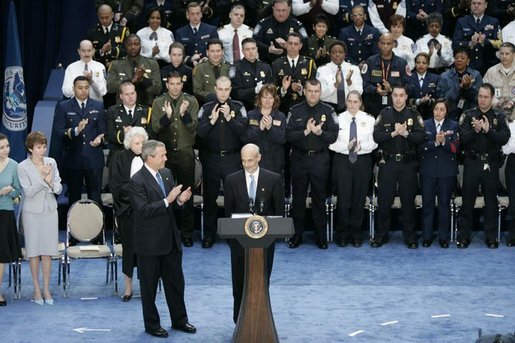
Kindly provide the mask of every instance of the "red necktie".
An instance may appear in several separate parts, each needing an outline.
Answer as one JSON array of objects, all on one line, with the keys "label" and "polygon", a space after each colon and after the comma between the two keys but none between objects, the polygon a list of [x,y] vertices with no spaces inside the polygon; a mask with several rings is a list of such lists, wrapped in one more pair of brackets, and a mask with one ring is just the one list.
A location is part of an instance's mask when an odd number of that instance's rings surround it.
[{"label": "red necktie", "polygon": [[233,62],[236,62],[240,60],[241,59],[240,56],[239,41],[239,37],[237,33],[237,31],[235,28],[234,33],[232,45],[233,55]]}]

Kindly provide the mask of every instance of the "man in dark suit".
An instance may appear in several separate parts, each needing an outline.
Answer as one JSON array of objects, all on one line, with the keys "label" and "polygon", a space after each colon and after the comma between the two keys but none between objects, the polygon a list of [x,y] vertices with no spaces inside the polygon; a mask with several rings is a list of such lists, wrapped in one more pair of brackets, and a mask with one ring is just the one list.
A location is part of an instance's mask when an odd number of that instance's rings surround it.
[{"label": "man in dark suit", "polygon": [[173,328],[189,333],[195,333],[196,329],[193,325],[189,324],[184,299],[184,277],[182,269],[182,251],[180,238],[173,212],[172,206],[181,206],[191,198],[191,187],[181,192],[182,185],[174,185],[171,170],[164,168],[166,160],[166,149],[164,143],[152,140],[143,143],[141,156],[145,163],[143,167],[132,177],[129,183],[129,191],[132,207],[134,211],[134,251],[138,256],[138,264],[145,331],[155,337],[168,337],[168,332],[161,327],[159,315],[155,303],[158,281],[161,277]]},{"label": "man in dark suit", "polygon": [[[253,144],[247,144],[241,150],[241,159],[244,170],[240,170],[227,176],[224,193],[224,204],[226,217],[230,217],[233,213],[247,213],[251,212],[261,215],[276,215],[283,216],[284,212],[284,189],[280,175],[267,170],[259,168],[259,163],[261,156],[258,145]],[[238,318],[243,291],[244,281],[245,251],[238,241],[234,239],[228,240],[231,250],[231,263],[234,306],[233,319],[236,324]],[[274,243],[267,249],[268,269],[268,276],[269,278],[272,270],[273,258],[275,247]]]},{"label": "man in dark suit", "polygon": [[79,76],[74,79],[73,85],[74,97],[61,102],[56,106],[54,118],[54,133],[63,143],[63,154],[60,165],[64,172],[66,182],[68,186],[70,205],[81,199],[83,180],[85,180],[88,198],[101,204],[102,176],[104,161],[102,145],[106,128],[106,121],[103,104],[90,98],[89,93],[90,85],[88,79],[83,76]]}]

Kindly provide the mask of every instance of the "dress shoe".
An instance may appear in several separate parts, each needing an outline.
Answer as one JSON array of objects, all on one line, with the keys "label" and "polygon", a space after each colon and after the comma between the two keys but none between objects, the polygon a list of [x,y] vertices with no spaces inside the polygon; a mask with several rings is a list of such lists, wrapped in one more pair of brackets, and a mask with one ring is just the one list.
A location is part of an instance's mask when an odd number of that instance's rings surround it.
[{"label": "dress shoe", "polygon": [[183,332],[193,334],[197,332],[197,331],[196,327],[191,324],[187,322],[181,325],[172,325],[172,327],[173,329],[183,331]]},{"label": "dress shoe", "polygon": [[328,249],[328,243],[326,239],[319,238],[316,243],[319,249]]},{"label": "dress shoe", "polygon": [[289,243],[289,248],[294,249],[300,246],[303,242],[302,237],[298,235],[295,234],[294,236],[290,238]]},{"label": "dress shoe", "polygon": [[439,240],[439,243],[440,247],[445,249],[449,248],[449,242],[446,240]]},{"label": "dress shoe", "polygon": [[457,246],[460,249],[464,249],[468,248],[468,245],[469,247],[471,241],[469,240],[471,239],[463,239],[458,241]]},{"label": "dress shoe", "polygon": [[372,240],[371,245],[372,248],[377,248],[381,247],[385,244],[387,243],[387,237],[377,237]]},{"label": "dress shoe", "polygon": [[512,239],[508,240],[506,245],[509,247],[515,247],[515,239]]},{"label": "dress shoe", "polygon": [[161,338],[165,338],[168,337],[168,332],[161,327],[154,329],[144,329],[146,330],[144,331],[153,336]]},{"label": "dress shoe", "polygon": [[4,307],[8,304],[7,303],[5,299],[1,301],[0,302],[0,307]]},{"label": "dress shoe", "polygon": [[185,247],[192,247],[193,245],[193,241],[191,237],[184,237],[183,239],[182,237],[182,242]]},{"label": "dress shoe", "polygon": [[418,243],[416,242],[408,242],[406,243],[408,248],[411,249],[418,249]]},{"label": "dress shoe", "polygon": [[360,240],[355,240],[352,242],[352,246],[356,248],[358,248],[362,246],[362,241]]},{"label": "dress shoe", "polygon": [[424,240],[422,244],[423,247],[426,248],[431,246],[432,245],[432,241],[430,240]]},{"label": "dress shoe", "polygon": [[497,249],[499,245],[497,241],[493,240],[488,240],[487,239],[486,244],[489,249]]},{"label": "dress shoe", "polygon": [[131,300],[132,298],[132,293],[128,295],[126,295],[124,294],[121,298],[122,302],[127,302]]},{"label": "dress shoe", "polygon": [[212,239],[208,238],[204,238],[203,242],[202,243],[202,248],[207,249],[212,248],[214,243]]},{"label": "dress shoe", "polygon": [[346,247],[348,243],[347,239],[337,239],[336,241],[336,245],[339,247]]}]

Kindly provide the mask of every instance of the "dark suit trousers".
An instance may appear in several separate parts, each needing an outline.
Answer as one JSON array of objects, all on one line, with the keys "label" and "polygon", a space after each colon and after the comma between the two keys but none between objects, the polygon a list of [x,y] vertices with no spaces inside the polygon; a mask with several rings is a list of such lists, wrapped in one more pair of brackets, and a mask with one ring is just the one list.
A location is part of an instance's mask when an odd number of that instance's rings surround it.
[{"label": "dark suit trousers", "polygon": [[134,252],[133,243],[133,234],[134,218],[132,214],[128,216],[124,214],[117,217],[118,226],[120,229],[121,236],[120,234],[123,249],[122,264],[122,270],[124,274],[131,278],[133,277],[133,271],[136,264],[136,256]]},{"label": "dark suit trousers", "polygon": [[437,177],[420,175],[422,200],[423,200],[422,215],[422,240],[432,240],[434,223],[435,201],[436,195],[438,199],[438,239],[448,241],[450,233],[450,199],[456,183],[456,176],[442,177]]},{"label": "dark suit trousers", "polygon": [[365,210],[364,206],[369,185],[372,174],[372,160],[370,155],[359,155],[355,163],[351,163],[347,155],[336,153],[333,159],[333,182],[337,198],[336,213],[337,219],[336,234],[338,239],[346,239],[363,240],[363,234],[361,229]]},{"label": "dark suit trousers", "polygon": [[102,176],[103,168],[97,169],[82,169],[76,170],[70,169],[66,169],[65,173],[66,175],[66,182],[68,186],[69,198],[69,203],[70,207],[75,202],[81,199],[83,185],[85,181],[88,198],[95,201],[101,206],[102,180]]},{"label": "dark suit trousers", "polygon": [[415,224],[415,209],[414,202],[416,194],[417,180],[417,165],[415,161],[407,162],[398,162],[391,160],[379,167],[378,184],[378,229],[375,235],[378,238],[383,238],[387,235],[391,225],[391,208],[396,194],[397,184],[401,202],[402,228],[404,241],[410,243],[416,241]]},{"label": "dark suit trousers", "polygon": [[188,321],[184,298],[185,283],[182,268],[182,253],[174,246],[168,255],[152,256],[138,255],[138,263],[140,282],[140,287],[142,302],[145,329],[150,330],[156,329],[161,326],[159,314],[155,302],[159,277],[163,282],[163,286],[172,324],[180,326]]},{"label": "dark suit trousers", "polygon": [[[172,171],[173,176],[176,181],[176,185],[181,184],[183,185],[183,190],[187,189],[187,187],[191,187],[192,193],[194,190],[194,185],[195,165],[193,148],[185,148],[185,149],[169,151],[166,167]],[[191,238],[193,234],[194,222],[193,195],[181,208],[181,210],[174,213],[177,219],[177,223],[181,232],[181,237],[186,237]]]},{"label": "dark suit trousers", "polygon": [[[245,271],[245,250],[236,239],[227,239],[231,252],[231,262],[232,280],[234,304],[233,309],[233,318],[235,324],[238,318],[244,289]],[[268,274],[268,285],[270,282],[270,276],[272,271],[275,248],[275,241],[266,250]]]},{"label": "dark suit trousers", "polygon": [[505,177],[507,190],[509,197],[509,202],[510,204],[508,209],[508,213],[511,217],[511,222],[508,230],[509,234],[508,240],[512,240],[515,239],[515,154],[510,154],[507,159],[505,170]]},{"label": "dark suit trousers", "polygon": [[485,233],[485,239],[493,241],[497,240],[497,214],[498,206],[497,197],[499,181],[499,167],[490,164],[490,170],[484,170],[484,163],[479,160],[474,160],[466,158],[464,165],[462,193],[463,203],[460,213],[459,231],[458,240],[470,239],[473,223],[473,214],[474,206],[478,193],[479,184],[481,184],[483,192],[485,204],[484,227]]}]

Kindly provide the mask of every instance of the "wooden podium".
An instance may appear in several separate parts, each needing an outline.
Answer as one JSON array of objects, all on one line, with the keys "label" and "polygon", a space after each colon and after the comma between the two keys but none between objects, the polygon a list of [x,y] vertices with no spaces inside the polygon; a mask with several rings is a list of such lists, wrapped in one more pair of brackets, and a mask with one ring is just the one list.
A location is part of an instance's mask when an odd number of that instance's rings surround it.
[{"label": "wooden podium", "polygon": [[229,239],[236,239],[245,249],[245,278],[241,306],[232,342],[239,343],[268,343],[279,342],[271,308],[268,285],[266,249],[277,239],[291,237],[294,233],[293,222],[291,218],[273,217],[268,218],[254,215],[248,218],[218,218],[218,235],[222,238]]}]

